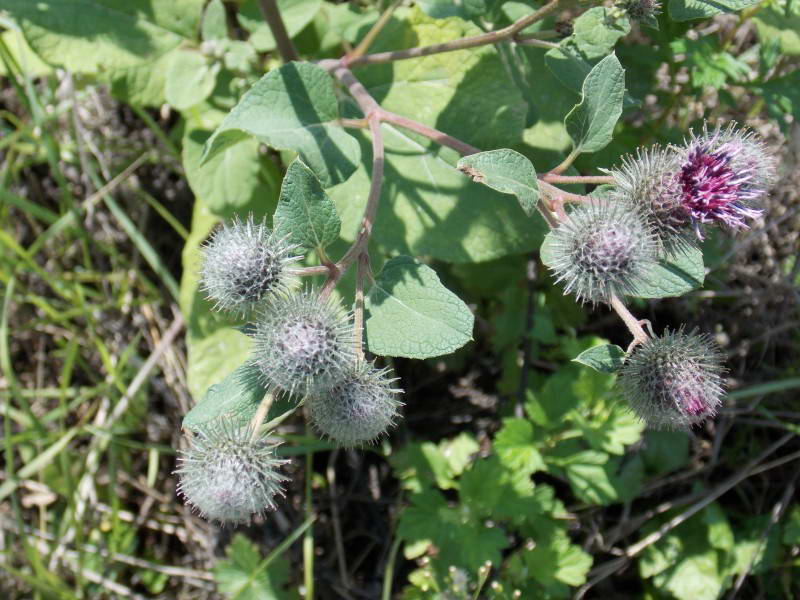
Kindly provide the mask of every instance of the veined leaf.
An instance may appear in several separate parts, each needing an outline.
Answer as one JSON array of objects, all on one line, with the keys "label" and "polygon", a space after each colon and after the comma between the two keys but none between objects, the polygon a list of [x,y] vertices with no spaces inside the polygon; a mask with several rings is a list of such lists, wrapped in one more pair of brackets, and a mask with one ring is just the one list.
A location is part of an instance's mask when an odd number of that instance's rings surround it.
[{"label": "veined leaf", "polygon": [[326,187],[346,180],[354,171],[360,158],[359,143],[336,122],[339,117],[338,104],[330,75],[319,67],[308,63],[291,62],[269,72],[248,90],[206,143],[202,161],[207,161],[236,142],[251,136],[277,149],[297,151]]},{"label": "veined leaf", "polygon": [[288,241],[306,249],[324,248],[338,239],[341,223],[334,203],[325,192],[315,174],[298,158],[289,165],[283,180],[278,204],[274,216],[275,229],[288,237]]},{"label": "veined leaf", "polygon": [[365,301],[366,316],[365,320],[366,340],[370,351],[378,355],[417,358],[427,358],[451,353],[471,340],[474,318],[468,307],[454,294],[444,287],[433,269],[408,256],[399,256],[387,262],[377,277]]},{"label": "veined leaf", "polygon": [[516,196],[522,208],[530,217],[535,211],[539,196],[538,181],[534,167],[526,157],[516,151],[508,149],[498,149],[466,156],[458,161],[458,168],[474,180],[500,192]]},{"label": "veined leaf", "polygon": [[611,54],[602,60],[592,68],[583,83],[581,101],[566,117],[565,124],[574,144],[575,151],[581,153],[595,152],[603,148],[611,141],[614,127],[622,111],[623,97],[625,90],[625,75],[624,70],[615,55]]}]

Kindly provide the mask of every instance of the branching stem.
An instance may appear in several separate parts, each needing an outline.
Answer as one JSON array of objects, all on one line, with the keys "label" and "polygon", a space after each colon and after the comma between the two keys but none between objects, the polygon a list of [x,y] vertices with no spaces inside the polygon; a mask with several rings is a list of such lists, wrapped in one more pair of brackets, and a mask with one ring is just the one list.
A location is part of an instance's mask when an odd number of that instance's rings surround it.
[{"label": "branching stem", "polygon": [[[341,83],[345,85],[364,113],[372,136],[373,161],[371,183],[366,205],[362,218],[360,229],[353,243],[342,258],[330,268],[322,267],[328,273],[328,277],[320,293],[321,297],[327,297],[343,275],[362,253],[367,254],[367,247],[378,208],[382,189],[384,166],[384,144],[381,128],[381,116],[384,112],[362,84],[356,79],[350,70],[344,67],[339,67],[333,70],[333,74]],[[319,274],[318,270],[307,275]]]},{"label": "branching stem", "polygon": [[347,54],[342,60],[343,65],[347,66],[353,59],[363,56],[374,42],[377,37],[389,21],[396,8],[401,4],[402,0],[395,0],[383,13],[364,37],[354,50]]},{"label": "branching stem", "polygon": [[539,176],[540,180],[553,184],[594,184],[598,185],[605,184],[613,184],[614,180],[613,176],[564,176],[551,172]]},{"label": "branching stem", "polygon": [[461,50],[510,40],[518,33],[529,26],[541,20],[556,9],[560,0],[552,0],[534,12],[520,19],[514,23],[502,29],[470,37],[458,39],[438,44],[401,50],[378,53],[351,58],[345,57],[341,63],[351,67],[374,64],[378,64],[421,57],[439,53]]},{"label": "branching stem", "polygon": [[556,175],[560,175],[564,171],[570,167],[575,160],[580,154],[577,149],[573,149],[567,157],[557,166],[551,170],[549,174]]},{"label": "branching stem", "polygon": [[521,45],[544,48],[547,49],[554,49],[559,48],[559,44],[541,39],[539,37],[529,36],[515,36],[514,42]]},{"label": "branching stem", "polygon": [[440,144],[451,148],[463,155],[468,155],[482,152],[479,148],[472,146],[445,133],[416,121],[382,109],[379,114],[381,120],[401,127],[420,134]]},{"label": "branching stem", "polygon": [[583,204],[591,201],[589,196],[574,194],[563,190],[543,180],[539,180],[539,187],[542,192],[549,197],[555,200],[559,200],[563,203],[570,203]]},{"label": "branching stem", "polygon": [[[356,328],[363,327],[363,274],[361,260],[365,261],[364,266],[368,267],[368,256],[367,247],[378,208],[383,181],[384,163],[384,146],[380,122],[390,123],[418,133],[438,143],[454,149],[463,155],[478,153],[479,149],[440,131],[413,120],[384,110],[347,67],[343,67],[338,61],[326,61],[324,65],[349,91],[363,112],[372,136],[373,165],[370,189],[359,232],[353,243],[338,263],[329,267],[298,269],[300,275],[312,275],[327,271],[328,277],[321,294],[327,296],[354,261],[359,260],[359,272],[357,276],[357,286],[361,286],[361,309],[357,300]],[[567,192],[557,187],[552,183],[611,183],[614,178],[601,176],[593,177],[575,177],[561,176],[560,172],[569,167],[578,155],[574,150],[560,165],[539,179],[539,187],[550,202],[541,202],[537,209],[551,228],[557,227],[559,222],[553,214],[554,210],[564,219],[563,203],[590,203],[590,197]],[[611,297],[610,304],[626,325],[634,337],[631,347],[646,342],[649,338],[639,322],[616,295]],[[553,0],[529,17],[532,18],[546,9],[553,10],[560,0]],[[356,348],[361,352],[361,334]],[[518,29],[508,35],[514,35]]]}]

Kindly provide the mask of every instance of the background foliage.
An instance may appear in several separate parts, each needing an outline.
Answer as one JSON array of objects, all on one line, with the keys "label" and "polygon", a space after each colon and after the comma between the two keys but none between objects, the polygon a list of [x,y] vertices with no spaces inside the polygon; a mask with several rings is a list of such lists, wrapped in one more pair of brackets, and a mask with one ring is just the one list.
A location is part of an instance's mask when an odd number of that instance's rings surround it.
[{"label": "background foliage", "polygon": [[[175,498],[173,469],[183,415],[208,392],[239,406],[253,401],[225,378],[241,364],[251,341],[198,292],[198,248],[221,219],[249,213],[291,222],[304,213],[288,202],[296,189],[312,189],[327,217],[307,229],[337,257],[357,235],[372,168],[369,137],[336,121],[360,116],[354,104],[320,68],[306,62],[280,67],[276,44],[254,1],[6,0],[0,5],[0,213],[2,220],[0,351],[4,474],[0,489],[0,589],[10,598],[180,597],[293,598],[307,590],[310,571],[320,598],[471,598],[478,584],[488,598],[626,597],[700,599],[724,596],[792,598],[799,594],[800,507],[794,497],[797,474],[798,305],[800,9],[792,0],[756,2],[670,1],[655,22],[633,23],[619,6],[570,4],[524,33],[550,39],[550,47],[506,43],[355,69],[381,107],[439,129],[487,152],[460,161],[457,152],[385,123],[386,181],[370,247],[376,280],[367,302],[368,349],[390,356],[406,390],[405,420],[387,441],[362,451],[332,449],[292,419],[281,426],[292,485],[276,513],[249,528],[222,530],[190,514]],[[734,119],[756,128],[781,156],[781,180],[758,228],[732,241],[713,237],[669,289],[642,290],[647,299],[689,292],[681,298],[637,301],[636,311],[662,327],[686,322],[713,333],[728,355],[730,396],[718,420],[690,433],[647,432],[615,396],[613,375],[589,368],[613,360],[628,335],[604,308],[581,307],[562,294],[538,260],[546,226],[527,215],[538,194],[535,176],[511,181],[502,168],[522,157],[543,172],[561,162],[576,142],[584,151],[569,173],[594,174],[643,144],[677,142],[703,120]],[[533,2],[419,0],[396,8],[370,53],[444,42],[507,25],[537,7]],[[336,57],[362,40],[387,3],[289,0],[277,2],[301,56],[313,60]],[[397,309],[427,294],[434,311],[397,316]],[[605,123],[596,98],[610,96],[615,109]],[[464,176],[458,166],[482,171],[489,187]],[[428,337],[411,346],[403,332],[418,328]],[[337,289],[350,302],[351,275]],[[625,91],[613,85],[624,68]]]}]

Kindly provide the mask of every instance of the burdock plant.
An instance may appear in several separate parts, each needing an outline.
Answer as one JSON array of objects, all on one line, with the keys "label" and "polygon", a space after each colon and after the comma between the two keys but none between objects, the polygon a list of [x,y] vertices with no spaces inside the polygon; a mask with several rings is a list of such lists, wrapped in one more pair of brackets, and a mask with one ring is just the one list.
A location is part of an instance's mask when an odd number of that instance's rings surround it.
[{"label": "burdock plant", "polygon": [[709,335],[679,329],[675,331],[666,331],[660,336],[651,338],[635,347],[627,357],[619,373],[618,382],[623,395],[633,409],[651,428],[684,429],[702,422],[715,414],[723,399],[722,354]]},{"label": "burdock plant", "polygon": [[315,291],[307,291],[302,293],[278,296],[259,316],[255,324],[253,362],[259,369],[265,386],[290,393],[307,394],[328,389],[342,380],[354,359],[351,317],[335,299],[321,297]]},{"label": "burdock plant", "polygon": [[600,200],[589,204],[581,205],[573,209],[567,216],[551,233],[550,251],[551,255],[550,267],[559,283],[563,283],[565,293],[572,293],[582,302],[608,302],[612,296],[628,294],[646,279],[657,258],[657,242],[647,223],[633,206],[622,202],[608,202]]},{"label": "burdock plant", "polygon": [[353,446],[373,441],[388,430],[393,424],[398,415],[398,409],[402,404],[398,398],[401,391],[391,386],[397,380],[392,378],[390,368],[378,369],[374,365],[360,359],[348,372],[344,379],[329,389],[313,395],[308,399],[309,415],[312,423],[321,434],[344,446]]},{"label": "burdock plant", "polygon": [[248,523],[253,516],[274,508],[276,497],[283,495],[281,484],[285,479],[278,470],[287,461],[277,457],[275,450],[277,445],[256,434],[249,427],[239,427],[224,419],[217,419],[199,428],[191,439],[189,449],[181,452],[177,472],[180,479],[178,490],[190,505],[206,518],[223,523]]},{"label": "burdock plant", "polygon": [[749,228],[749,222],[763,214],[761,204],[775,178],[774,159],[752,132],[740,130],[731,125],[724,129],[718,128],[711,131],[705,126],[701,135],[692,134],[682,146],[658,147],[638,151],[636,155],[625,157],[620,167],[610,171],[616,185],[611,197],[616,201],[630,202],[642,208],[660,240],[662,247],[668,250],[684,247],[696,240],[703,240],[705,226],[716,225],[735,231]]},{"label": "burdock plant", "polygon": [[294,255],[295,248],[261,222],[255,222],[251,215],[243,222],[237,218],[215,231],[203,249],[203,262],[201,272],[201,288],[214,303],[216,309],[245,315],[249,313],[271,295],[287,291],[291,276],[289,265],[300,258]]}]

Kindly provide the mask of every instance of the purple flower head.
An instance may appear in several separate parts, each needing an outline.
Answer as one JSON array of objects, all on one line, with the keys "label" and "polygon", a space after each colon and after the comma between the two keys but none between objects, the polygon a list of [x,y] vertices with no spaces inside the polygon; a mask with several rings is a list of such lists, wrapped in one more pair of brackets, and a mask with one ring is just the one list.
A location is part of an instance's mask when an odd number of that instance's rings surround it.
[{"label": "purple flower head", "polygon": [[664,250],[670,251],[694,244],[695,239],[703,240],[703,228],[707,225],[719,224],[733,231],[747,229],[750,220],[759,217],[764,211],[759,205],[775,181],[775,161],[752,132],[739,130],[732,125],[724,129],[716,128],[710,132],[706,126],[700,135],[692,134],[682,147],[656,147],[638,150],[635,156],[626,156],[620,166],[610,171],[615,180],[615,188],[611,195],[613,201],[628,201],[643,209]]},{"label": "purple flower head", "polygon": [[733,141],[729,141],[714,149],[713,140],[701,140],[690,144],[686,151],[686,158],[677,177],[680,184],[681,204],[688,215],[699,239],[703,240],[702,225],[718,223],[734,230],[748,229],[748,220],[758,218],[764,211],[753,205],[767,192],[758,183],[754,169],[758,164],[734,160],[742,147]]},{"label": "purple flower head", "polygon": [[752,132],[738,129],[732,124],[723,129],[718,127],[711,131],[705,125],[701,135],[697,136],[693,133],[682,149],[677,150],[683,158],[678,179],[680,186],[680,204],[687,215],[699,239],[703,239],[702,225],[717,223],[735,231],[749,228],[748,221],[759,217],[763,212],[759,205],[775,181],[775,160]]}]

